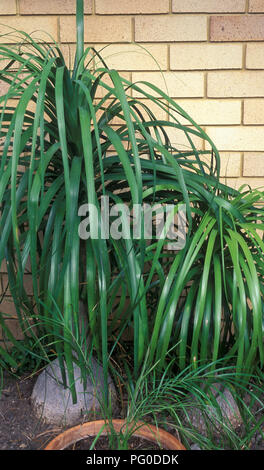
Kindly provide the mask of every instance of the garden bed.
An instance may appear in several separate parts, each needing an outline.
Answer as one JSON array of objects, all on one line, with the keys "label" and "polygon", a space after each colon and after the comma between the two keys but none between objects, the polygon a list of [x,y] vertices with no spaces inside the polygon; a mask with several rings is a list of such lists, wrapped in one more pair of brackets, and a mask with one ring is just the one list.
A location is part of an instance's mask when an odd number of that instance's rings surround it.
[{"label": "garden bed", "polygon": [[[14,377],[10,375],[4,375],[4,380],[3,387],[0,399],[0,450],[41,450],[57,435],[65,429],[45,424],[37,419],[33,412],[30,398],[36,378],[36,376],[26,375],[20,378]],[[249,448],[253,450],[264,450],[264,441],[259,430],[252,437]],[[100,440],[94,450],[104,449],[108,442]],[[137,439],[132,444],[134,450],[137,445],[140,450],[144,444]],[[198,447],[190,443],[190,447],[194,449]],[[258,412],[258,419],[260,419],[260,412]],[[264,410],[261,411],[264,417]],[[264,390],[262,399],[264,399]],[[243,432],[242,428],[239,432]],[[264,430],[264,425],[261,429]]]}]

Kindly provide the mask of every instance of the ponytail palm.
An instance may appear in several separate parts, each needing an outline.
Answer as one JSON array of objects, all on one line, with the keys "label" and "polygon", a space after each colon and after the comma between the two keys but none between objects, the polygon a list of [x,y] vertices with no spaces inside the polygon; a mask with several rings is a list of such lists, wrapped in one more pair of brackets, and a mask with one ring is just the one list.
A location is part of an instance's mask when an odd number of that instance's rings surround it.
[{"label": "ponytail palm", "polygon": [[[264,364],[264,323],[263,296],[264,292],[263,271],[263,221],[264,213],[262,207],[258,208],[253,204],[263,201],[263,196],[257,191],[249,190],[231,199],[231,206],[239,211],[239,219],[235,218],[221,206],[216,217],[212,210],[208,210],[197,218],[197,214],[193,211],[193,231],[184,250],[178,254],[172,262],[161,293],[153,329],[153,336],[157,342],[153,356],[163,367],[169,344],[177,345],[177,360],[181,370],[191,363],[196,367],[201,362],[206,363],[211,359],[213,364],[219,358],[224,358],[236,367],[237,372],[245,371],[251,372],[255,364]],[[197,202],[193,197],[194,208]],[[226,201],[222,194],[222,202]],[[187,293],[181,299],[183,292]]]},{"label": "ponytail palm", "polygon": [[[41,43],[25,33],[19,33],[21,41],[14,46],[0,46],[1,58],[5,64],[1,70],[1,80],[9,85],[8,92],[0,97],[1,124],[0,201],[1,207],[0,238],[0,263],[6,258],[10,287],[23,333],[53,341],[62,366],[65,358],[71,384],[74,383],[72,363],[78,361],[85,377],[87,373],[84,328],[80,316],[80,299],[85,299],[90,344],[102,362],[107,394],[107,373],[112,350],[109,350],[109,338],[115,338],[114,349],[126,327],[132,324],[133,338],[133,370],[136,378],[147,352],[151,361],[160,360],[160,367],[165,367],[168,350],[179,341],[179,365],[198,357],[214,359],[231,351],[220,345],[232,339],[231,352],[239,352],[239,368],[248,351],[248,366],[252,365],[258,351],[262,351],[261,332],[262,286],[258,272],[262,241],[252,227],[252,205],[246,218],[244,208],[248,206],[238,193],[219,183],[219,156],[216,148],[204,131],[167,95],[150,83],[134,84],[121,77],[117,71],[108,69],[97,53],[89,48],[84,51],[83,38],[83,1],[77,0],[77,45],[73,71],[68,68],[58,45]],[[84,204],[92,204],[100,214],[102,196],[107,196],[111,204],[173,203],[177,209],[183,202],[186,206],[188,230],[185,248],[179,252],[167,253],[164,240],[147,242],[142,238],[105,239],[99,226],[98,238],[80,239],[78,229],[81,219],[79,208]],[[169,136],[172,129],[185,135],[186,147],[184,151],[171,143]],[[26,293],[25,276],[29,265],[32,273],[33,298]],[[167,113],[168,120],[157,120],[151,109],[152,102]],[[1,323],[9,340],[16,342],[7,326],[5,312],[1,312]],[[194,138],[208,143],[211,151],[199,151],[194,144]],[[149,296],[154,290],[158,292],[156,310],[150,309]],[[225,331],[221,334],[222,306],[228,322]],[[248,296],[255,301],[249,314],[244,302]],[[183,304],[179,301],[187,286],[188,294]],[[100,65],[93,69],[95,53]],[[90,213],[90,226],[92,231],[95,223]],[[240,307],[243,312],[243,319],[238,318]],[[3,350],[7,361],[13,359]]]}]

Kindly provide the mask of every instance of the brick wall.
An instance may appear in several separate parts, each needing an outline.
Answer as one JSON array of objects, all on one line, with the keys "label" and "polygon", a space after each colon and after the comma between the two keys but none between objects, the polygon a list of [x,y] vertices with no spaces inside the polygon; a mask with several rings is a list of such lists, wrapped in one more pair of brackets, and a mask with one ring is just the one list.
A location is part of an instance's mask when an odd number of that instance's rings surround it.
[{"label": "brick wall", "polygon": [[[200,125],[206,130],[221,152],[222,160],[222,178],[229,178],[229,183],[236,187],[243,183],[249,183],[254,187],[264,183],[264,87],[264,0],[85,0],[85,41],[99,50],[110,44],[102,53],[109,66],[116,68],[133,81],[144,79],[151,81],[169,92]],[[61,43],[65,55],[69,58],[74,49],[75,33],[75,0],[0,0],[0,22],[29,32],[36,30],[39,37],[46,37],[40,30],[44,30]],[[178,143],[179,134],[175,134],[174,138]],[[6,31],[5,27],[0,26],[0,32]]]},{"label": "brick wall", "polygon": [[[237,188],[244,183],[249,183],[253,188],[264,184],[264,0],[85,0],[85,41],[99,50],[107,44],[111,44],[102,53],[109,66],[116,68],[133,81],[144,79],[150,81],[164,89],[204,128],[220,150],[222,162],[222,178]],[[38,29],[37,37],[47,37],[38,30],[45,30],[60,43],[69,60],[75,40],[75,0],[0,0],[0,23],[30,32]],[[179,144],[182,137],[177,133],[171,137]],[[7,29],[0,25],[0,35]],[[4,90],[0,83],[0,92]],[[12,308],[7,303],[7,309]]]}]

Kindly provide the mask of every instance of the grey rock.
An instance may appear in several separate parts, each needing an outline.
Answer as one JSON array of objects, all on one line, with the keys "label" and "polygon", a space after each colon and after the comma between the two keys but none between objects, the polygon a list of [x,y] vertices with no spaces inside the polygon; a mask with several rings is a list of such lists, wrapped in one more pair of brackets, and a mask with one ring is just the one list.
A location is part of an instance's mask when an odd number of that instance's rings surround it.
[{"label": "grey rock", "polygon": [[196,444],[192,444],[190,447],[190,450],[201,450],[200,446],[199,445],[195,443]]},{"label": "grey rock", "polygon": [[[85,390],[81,375],[80,368],[74,363],[74,374],[77,399],[77,403],[73,405],[72,396],[69,388],[64,388],[58,359],[50,363],[41,373],[38,377],[34,386],[31,398],[33,409],[38,418],[49,424],[54,424],[60,426],[71,426],[87,420],[91,414],[100,413],[101,409],[100,402],[102,398],[103,388],[103,374],[102,367],[92,357],[89,361],[89,367],[92,373],[88,378]],[[111,398],[111,405],[114,410],[116,406],[117,400],[114,384],[109,376],[108,382],[109,384],[109,391]],[[66,371],[67,383],[69,383],[68,379],[67,368]]]},{"label": "grey rock", "polygon": [[207,404],[204,396],[203,400],[203,404],[199,403],[198,402],[197,398],[190,399],[188,407],[188,421],[203,434],[206,434],[207,423],[210,427],[213,423],[215,433],[220,432],[224,425],[234,429],[241,425],[243,421],[237,404],[232,394],[228,388],[221,388],[220,384],[214,383],[210,388],[211,397],[214,397],[215,401],[214,406]]}]

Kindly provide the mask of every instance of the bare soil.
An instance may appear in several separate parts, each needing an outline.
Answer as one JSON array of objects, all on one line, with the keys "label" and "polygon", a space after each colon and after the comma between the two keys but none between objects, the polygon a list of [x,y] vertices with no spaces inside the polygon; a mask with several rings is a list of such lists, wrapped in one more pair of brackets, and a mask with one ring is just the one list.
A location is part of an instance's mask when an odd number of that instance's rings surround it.
[{"label": "bare soil", "polygon": [[39,421],[34,414],[32,409],[30,397],[32,392],[36,377],[26,376],[19,378],[14,377],[10,375],[4,375],[3,387],[0,399],[0,450],[36,450],[43,449],[47,443],[61,431],[61,429],[50,426]]},{"label": "bare soil", "polygon": [[[155,450],[163,450],[159,445],[152,442],[147,441],[147,440],[135,437],[130,437],[128,444],[128,450],[142,450],[146,451]],[[94,437],[89,437],[91,438],[84,439],[67,448],[66,450],[89,450],[94,442]],[[110,448],[109,439],[106,437],[100,437],[96,442],[94,449],[99,451],[104,450],[109,450]]]}]

